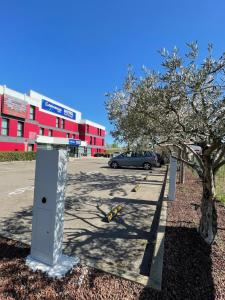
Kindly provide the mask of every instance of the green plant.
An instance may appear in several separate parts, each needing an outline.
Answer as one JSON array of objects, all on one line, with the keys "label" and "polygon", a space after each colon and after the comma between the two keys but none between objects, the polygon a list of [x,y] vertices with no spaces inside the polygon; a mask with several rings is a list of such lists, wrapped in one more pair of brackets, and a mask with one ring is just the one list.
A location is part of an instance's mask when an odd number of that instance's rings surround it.
[{"label": "green plant", "polygon": [[0,162],[13,161],[28,161],[35,160],[36,158],[36,152],[0,152]]}]

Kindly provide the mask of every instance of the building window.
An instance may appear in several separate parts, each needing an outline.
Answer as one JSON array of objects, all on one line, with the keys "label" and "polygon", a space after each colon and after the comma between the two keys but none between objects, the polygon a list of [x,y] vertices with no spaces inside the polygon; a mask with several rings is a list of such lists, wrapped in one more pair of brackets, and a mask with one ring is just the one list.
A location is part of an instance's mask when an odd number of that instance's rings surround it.
[{"label": "building window", "polygon": [[57,116],[56,121],[56,128],[59,128],[59,122],[60,120]]},{"label": "building window", "polygon": [[90,145],[92,145],[92,135],[90,138]]},{"label": "building window", "polygon": [[31,120],[35,120],[35,106],[32,106],[31,104],[30,109],[30,114],[29,119]]},{"label": "building window", "polygon": [[49,129],[48,134],[48,136],[52,137],[53,135],[53,130]]},{"label": "building window", "polygon": [[23,124],[24,126],[23,122],[18,122],[17,127],[17,137],[23,137]]},{"label": "building window", "polygon": [[28,151],[34,151],[34,145],[32,144],[28,144]]},{"label": "building window", "polygon": [[8,136],[9,132],[9,120],[4,118],[2,120],[2,127],[1,134],[5,136]]},{"label": "building window", "polygon": [[44,134],[44,128],[40,128],[39,134],[43,136]]},{"label": "building window", "polygon": [[102,139],[102,146],[104,146],[104,139]]},{"label": "building window", "polygon": [[96,145],[96,137],[94,137],[94,145]]},{"label": "building window", "polygon": [[97,135],[101,136],[102,134],[102,130],[98,128],[97,129]]},{"label": "building window", "polygon": [[90,129],[88,124],[87,127],[87,133],[89,133],[89,129]]},{"label": "building window", "polygon": [[63,118],[61,121],[61,125],[64,130],[65,128],[65,120]]},{"label": "building window", "polygon": [[71,137],[70,136],[69,132],[68,134],[67,132],[67,138]]},{"label": "building window", "polygon": [[73,135],[73,139],[76,139],[76,137],[74,133]]}]

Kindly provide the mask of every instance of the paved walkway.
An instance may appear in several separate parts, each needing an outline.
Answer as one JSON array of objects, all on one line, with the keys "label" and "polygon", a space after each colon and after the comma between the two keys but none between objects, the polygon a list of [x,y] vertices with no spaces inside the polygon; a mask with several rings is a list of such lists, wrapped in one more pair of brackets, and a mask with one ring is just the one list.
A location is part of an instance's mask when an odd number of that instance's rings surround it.
[{"label": "paved walkway", "polygon": [[[152,233],[151,228],[153,220],[156,216],[156,212],[165,175],[165,169],[155,169],[151,173],[141,170],[117,170],[103,169],[101,164],[101,169],[74,173],[71,165],[69,168],[70,171],[68,177],[66,206],[65,213],[64,236],[64,252],[70,255],[78,256],[84,264],[98,268],[103,270],[144,284],[148,284],[149,266],[149,241],[151,244]],[[0,234],[29,244],[31,237],[31,217],[32,191],[28,191],[18,196],[14,195],[13,198],[7,197],[8,204],[4,202],[4,212],[0,212]],[[119,216],[109,223],[102,222],[104,214],[117,204],[123,204],[124,206]],[[18,205],[17,209],[11,207],[12,201],[19,202],[20,198],[23,205],[22,207]],[[140,184],[140,189],[136,192],[131,192],[136,183]],[[144,179],[148,173],[148,180]],[[21,197],[25,196],[22,201]]]},{"label": "paved walkway", "polygon": [[[148,181],[140,180],[136,180],[140,185],[140,189],[136,192],[131,192],[133,184],[130,189],[130,191],[125,197],[115,197],[103,200],[99,210],[91,200],[84,202],[82,199],[79,204],[73,201],[73,196],[68,200],[73,203],[72,207],[67,207],[65,215],[65,237],[64,248],[66,252],[71,255],[77,255],[86,264],[142,283],[147,284],[149,270],[144,264],[148,262],[144,260],[146,247],[150,238],[151,225],[156,211],[165,175],[165,170],[155,170],[148,177]],[[118,204],[123,204],[124,207],[119,216],[109,224],[102,222],[102,216],[100,209],[105,212],[109,212],[111,207]],[[141,273],[146,275],[141,276]]]}]

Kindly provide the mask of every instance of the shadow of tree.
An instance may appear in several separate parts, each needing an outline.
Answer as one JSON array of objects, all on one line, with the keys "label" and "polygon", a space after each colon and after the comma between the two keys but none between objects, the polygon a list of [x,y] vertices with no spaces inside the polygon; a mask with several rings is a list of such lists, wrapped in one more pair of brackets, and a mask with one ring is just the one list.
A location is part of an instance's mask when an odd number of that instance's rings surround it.
[{"label": "shadow of tree", "polygon": [[[119,273],[123,273],[125,269],[139,273],[140,271],[137,267],[137,260],[141,264],[146,245],[150,237],[151,219],[154,218],[156,202],[144,200],[138,200],[126,198],[113,198],[107,202],[103,200],[102,205],[105,209],[105,211],[109,210],[111,206],[121,203],[127,205],[118,216],[110,224],[102,222],[103,215],[101,215],[96,207],[93,203],[96,199],[89,199],[89,205],[79,202],[77,203],[72,197],[67,199],[65,214],[66,221],[79,220],[76,230],[72,228],[65,227],[64,233],[66,237],[64,244],[65,253],[78,255],[85,263],[90,262],[101,269],[104,269],[104,265],[114,265],[115,269]],[[70,219],[67,219],[68,215]]]},{"label": "shadow of tree", "polygon": [[[146,260],[145,251],[149,251],[150,240],[152,236],[151,231],[151,223],[155,216],[155,212],[158,205],[158,198],[154,201],[143,200],[129,198],[126,184],[130,185],[143,178],[142,173],[132,175],[116,174],[106,174],[99,172],[81,172],[77,174],[68,174],[65,207],[65,217],[64,240],[63,244],[65,253],[72,255],[77,255],[85,263],[90,262],[101,269],[107,266],[117,269],[117,273],[122,275],[127,270],[141,274],[148,275],[149,269],[142,271],[140,269],[144,264],[142,259]],[[0,220],[0,233],[6,237],[22,241],[29,244],[31,237],[31,229],[32,207],[30,206],[14,213],[10,218],[5,218]],[[113,206],[121,203],[125,206],[120,215],[109,224],[102,222],[103,212],[108,212]],[[155,182],[148,182],[149,186],[155,185]],[[160,174],[158,169],[155,174]],[[120,196],[115,198],[115,194]],[[98,209],[101,208],[102,212]]]},{"label": "shadow of tree", "polygon": [[79,183],[79,192],[87,194],[87,193],[99,191],[108,191],[109,196],[113,196],[116,194],[121,193],[124,197],[128,194],[126,188],[125,190],[124,185],[129,184],[134,184],[137,179],[138,176],[134,174],[135,175],[129,175],[118,174],[115,176],[114,174],[110,175],[107,175],[103,173],[98,172],[96,173],[91,172],[91,173],[80,172],[80,173],[72,175],[73,174],[68,174],[67,184],[67,188],[71,186],[77,186]]},{"label": "shadow of tree", "polygon": [[14,212],[10,218],[6,217],[2,218],[0,221],[0,234],[5,237],[19,241],[24,242],[22,243],[30,244],[31,240],[32,215],[32,206],[28,207],[20,210],[15,213]]}]

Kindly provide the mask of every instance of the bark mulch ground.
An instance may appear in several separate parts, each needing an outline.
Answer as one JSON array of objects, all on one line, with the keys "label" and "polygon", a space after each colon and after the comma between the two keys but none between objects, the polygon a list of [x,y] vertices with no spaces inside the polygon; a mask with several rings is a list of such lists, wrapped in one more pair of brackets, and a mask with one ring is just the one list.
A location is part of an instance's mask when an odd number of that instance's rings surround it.
[{"label": "bark mulch ground", "polygon": [[221,203],[217,202],[218,220],[218,235],[214,244],[212,247],[207,246],[201,239],[195,229],[198,225],[200,212],[199,207],[201,191],[201,186],[194,175],[190,172],[187,172],[187,180],[185,185],[178,185],[177,190],[177,200],[168,204],[168,215],[165,244],[163,279],[163,290],[159,292],[149,289],[144,288],[140,285],[124,279],[90,268],[83,266],[79,266],[75,269],[63,279],[53,280],[46,277],[40,272],[33,273],[25,264],[25,259],[29,252],[29,247],[15,241],[9,240],[4,238],[0,238],[0,299],[20,299],[50,299],[110,299],[123,300],[138,299],[142,300],[149,299],[204,299],[216,299],[218,300],[225,299],[225,208]]}]

